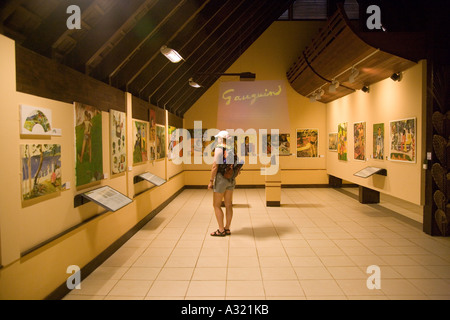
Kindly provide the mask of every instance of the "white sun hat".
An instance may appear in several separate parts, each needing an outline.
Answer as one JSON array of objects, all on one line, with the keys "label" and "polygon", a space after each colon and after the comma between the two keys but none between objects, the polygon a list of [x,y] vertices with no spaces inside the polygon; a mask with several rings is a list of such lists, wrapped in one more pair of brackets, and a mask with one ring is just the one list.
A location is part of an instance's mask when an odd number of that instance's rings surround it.
[{"label": "white sun hat", "polygon": [[228,135],[229,137],[229,133],[226,131],[221,131],[216,135],[214,136],[217,138],[227,138]]}]

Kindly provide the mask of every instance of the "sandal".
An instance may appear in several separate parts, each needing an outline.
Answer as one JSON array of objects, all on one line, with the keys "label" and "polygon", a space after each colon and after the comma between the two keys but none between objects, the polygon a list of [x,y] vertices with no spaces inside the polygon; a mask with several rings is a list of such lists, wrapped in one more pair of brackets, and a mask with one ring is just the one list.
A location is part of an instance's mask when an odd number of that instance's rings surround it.
[{"label": "sandal", "polygon": [[222,232],[221,233],[219,229],[218,228],[215,232],[210,234],[212,236],[222,237],[226,236],[226,234],[225,230]]},{"label": "sandal", "polygon": [[224,231],[226,234],[227,235],[231,235],[231,233],[230,229],[224,229]]}]

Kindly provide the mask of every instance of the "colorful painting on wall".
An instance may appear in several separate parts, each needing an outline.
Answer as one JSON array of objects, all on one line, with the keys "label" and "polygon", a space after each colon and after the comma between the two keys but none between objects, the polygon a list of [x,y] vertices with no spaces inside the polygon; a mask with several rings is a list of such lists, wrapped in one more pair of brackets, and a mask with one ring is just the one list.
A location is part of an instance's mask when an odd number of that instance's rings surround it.
[{"label": "colorful painting on wall", "polygon": [[165,130],[165,126],[160,125],[156,125],[156,159],[162,159],[166,157],[166,149]]},{"label": "colorful painting on wall", "polygon": [[290,150],[290,134],[280,134],[279,137],[279,155],[282,156],[287,156],[291,155]]},{"label": "colorful painting on wall", "polygon": [[373,124],[373,159],[384,160],[384,134],[385,130],[384,127],[384,123]]},{"label": "colorful painting on wall", "polygon": [[126,114],[126,113],[114,110],[110,110],[110,148],[111,171],[112,175],[121,173],[126,171]]},{"label": "colorful painting on wall", "polygon": [[256,141],[257,139],[256,135],[252,134],[241,134],[237,136],[236,136],[238,144],[239,142],[240,144],[240,153],[237,155],[240,157],[250,156],[254,156],[257,154],[256,149],[256,145],[257,145]]},{"label": "colorful painting on wall", "polygon": [[336,133],[329,133],[328,142],[328,150],[334,152],[338,150],[338,134]]},{"label": "colorful painting on wall", "polygon": [[175,146],[180,142],[176,139],[175,134],[176,127],[172,126],[168,126],[168,159],[171,160],[174,158],[173,150]]},{"label": "colorful painting on wall", "polygon": [[156,138],[156,114],[155,110],[151,109],[149,111],[149,139],[150,143],[155,142]]},{"label": "colorful painting on wall", "polygon": [[338,160],[348,161],[347,160],[347,123],[340,123],[338,126]]},{"label": "colorful painting on wall", "polygon": [[134,137],[133,146],[133,165],[144,163],[149,160],[148,153],[148,123],[140,121],[133,120],[133,139]]},{"label": "colorful painting on wall", "polygon": [[365,153],[366,141],[366,122],[356,122],[358,123],[354,123],[353,130],[354,128],[354,159],[360,161],[365,161],[366,159]]},{"label": "colorful painting on wall", "polygon": [[416,118],[409,118],[400,120],[390,121],[390,160],[394,161],[398,161],[410,163],[416,163],[416,157]]},{"label": "colorful painting on wall", "polygon": [[22,200],[29,200],[61,191],[61,146],[57,144],[28,144],[26,145],[21,145],[21,150],[22,188]]},{"label": "colorful painting on wall", "polygon": [[21,129],[19,133],[27,135],[52,135],[52,112],[50,109],[40,108],[24,105],[20,105],[20,117]]},{"label": "colorful painting on wall", "polygon": [[75,103],[75,121],[76,175],[76,186],[80,186],[103,179],[103,160],[102,137],[102,116],[101,111],[93,107],[79,103]]},{"label": "colorful painting on wall", "polygon": [[297,158],[314,158],[318,157],[318,148],[319,134],[318,129],[297,129]]}]

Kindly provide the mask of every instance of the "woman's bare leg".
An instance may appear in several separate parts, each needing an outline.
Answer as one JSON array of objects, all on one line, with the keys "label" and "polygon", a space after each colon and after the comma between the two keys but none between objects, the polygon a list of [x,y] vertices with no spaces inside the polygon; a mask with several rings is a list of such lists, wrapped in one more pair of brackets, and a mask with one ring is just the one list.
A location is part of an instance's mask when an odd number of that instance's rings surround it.
[{"label": "woman's bare leg", "polygon": [[217,222],[218,222],[219,230],[221,232],[225,231],[224,230],[224,214],[221,208],[222,198],[223,200],[224,194],[222,193],[213,192],[213,205]]},{"label": "woman's bare leg", "polygon": [[233,190],[226,190],[224,194],[224,201],[226,209],[226,223],[224,227],[225,229],[229,230],[230,228],[233,216],[233,209],[232,204]]}]

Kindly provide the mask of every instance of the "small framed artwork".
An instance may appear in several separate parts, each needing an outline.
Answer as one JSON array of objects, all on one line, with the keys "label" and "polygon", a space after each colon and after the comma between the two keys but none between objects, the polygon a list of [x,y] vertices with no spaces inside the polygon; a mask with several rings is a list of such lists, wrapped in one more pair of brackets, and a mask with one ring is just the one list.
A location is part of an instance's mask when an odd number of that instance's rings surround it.
[{"label": "small framed artwork", "polygon": [[380,160],[384,160],[384,138],[385,132],[384,123],[376,123],[378,124],[373,124],[373,159]]},{"label": "small framed artwork", "polygon": [[347,125],[349,125],[345,122],[346,123],[340,123],[338,126],[338,160],[346,161],[348,160],[347,153]]},{"label": "small framed artwork", "polygon": [[296,143],[297,158],[318,158],[318,151],[319,133],[318,129],[297,129],[297,145]]},{"label": "small framed artwork", "polygon": [[361,161],[365,161],[366,159],[365,151],[366,143],[366,122],[356,122],[358,123],[354,123],[353,127],[354,147],[354,160]]},{"label": "small framed artwork", "polygon": [[389,146],[390,144],[389,160],[393,161],[397,161],[409,163],[416,163],[417,153],[416,149],[417,139],[417,135],[416,118],[409,118],[405,119],[390,121],[389,127],[390,131],[389,135],[390,141]]},{"label": "small framed artwork", "polygon": [[337,152],[338,148],[338,143],[337,145],[338,139],[338,134],[337,132],[335,133],[329,133],[328,138],[328,150],[330,151]]}]

